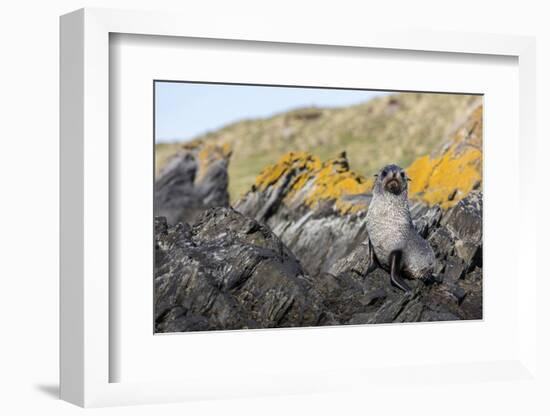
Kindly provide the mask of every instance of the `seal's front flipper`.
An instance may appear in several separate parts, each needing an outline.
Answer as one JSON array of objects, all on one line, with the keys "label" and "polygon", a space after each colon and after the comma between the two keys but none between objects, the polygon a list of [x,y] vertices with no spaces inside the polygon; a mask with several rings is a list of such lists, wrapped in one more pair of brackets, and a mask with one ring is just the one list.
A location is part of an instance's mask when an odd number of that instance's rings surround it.
[{"label": "seal's front flipper", "polygon": [[369,258],[369,264],[367,268],[367,270],[365,274],[368,274],[375,270],[378,266],[379,268],[379,263],[374,252],[374,249],[370,240],[370,238],[368,238]]},{"label": "seal's front flipper", "polygon": [[410,293],[411,291],[410,287],[403,281],[400,275],[401,261],[402,252],[399,250],[395,250],[390,255],[390,268],[391,266],[390,273],[391,283],[395,286],[407,293]]}]

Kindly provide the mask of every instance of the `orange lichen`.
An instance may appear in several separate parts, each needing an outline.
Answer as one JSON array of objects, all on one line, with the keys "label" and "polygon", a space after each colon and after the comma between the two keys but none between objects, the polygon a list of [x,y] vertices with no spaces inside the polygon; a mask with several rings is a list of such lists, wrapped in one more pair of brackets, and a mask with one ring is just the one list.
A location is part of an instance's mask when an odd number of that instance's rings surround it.
[{"label": "orange lichen", "polygon": [[340,158],[330,160],[324,163],[318,171],[312,172],[311,179],[311,187],[304,199],[305,204],[312,208],[318,205],[321,201],[331,200],[335,202],[335,208],[342,213],[353,211],[358,206],[342,199],[343,196],[364,193],[369,191],[368,185],[365,178],[349,170],[347,160]]},{"label": "orange lichen", "polygon": [[306,152],[289,152],[280,158],[278,162],[265,168],[256,178],[255,185],[259,190],[264,190],[269,186],[275,185],[284,174],[291,174],[295,175],[295,182],[306,183],[308,173],[320,167],[321,163],[318,158]]},{"label": "orange lichen", "polygon": [[[374,178],[368,179],[350,170],[346,155],[343,153],[336,158],[321,163],[320,159],[306,152],[290,152],[281,157],[278,162],[265,168],[256,179],[255,188],[264,192],[268,187],[279,188],[283,187],[283,202],[289,206],[304,206],[315,209],[328,202],[341,214],[354,213],[364,209],[365,205],[350,201],[346,196],[369,193],[373,190]],[[482,110],[481,106],[473,111],[470,116],[438,155],[420,157],[408,167],[407,174],[412,180],[409,187],[409,197],[420,200],[431,205],[438,204],[445,209],[452,207],[472,190],[481,185],[482,175],[482,154],[481,145],[482,123]]]},{"label": "orange lichen", "polygon": [[481,180],[481,152],[476,149],[469,149],[457,159],[450,155],[445,155],[440,162],[435,168],[430,179],[428,187],[422,199],[431,204],[440,203],[443,208],[449,208],[455,204],[469,193]]},{"label": "orange lichen", "polygon": [[482,120],[482,110],[481,106],[474,110],[467,121],[456,133],[450,145],[440,155],[435,157],[423,156],[412,163],[407,170],[408,176],[412,179],[409,189],[410,198],[421,200],[431,205],[438,204],[445,209],[452,207],[476,187],[481,185],[482,177],[482,152],[481,148]]},{"label": "orange lichen", "polygon": [[372,187],[372,181],[366,179],[350,170],[344,154],[323,163],[316,157],[306,152],[291,152],[286,154],[276,163],[265,168],[256,179],[255,187],[262,191],[269,187],[278,187],[285,186],[283,201],[288,205],[298,206],[303,205],[313,209],[325,202],[333,202],[335,208],[342,213],[355,212],[364,207],[343,200],[343,196],[368,192]]},{"label": "orange lichen", "polygon": [[415,160],[406,170],[408,175],[411,180],[409,184],[409,194],[411,195],[423,192],[426,188],[433,170],[435,163],[436,162],[426,155]]}]

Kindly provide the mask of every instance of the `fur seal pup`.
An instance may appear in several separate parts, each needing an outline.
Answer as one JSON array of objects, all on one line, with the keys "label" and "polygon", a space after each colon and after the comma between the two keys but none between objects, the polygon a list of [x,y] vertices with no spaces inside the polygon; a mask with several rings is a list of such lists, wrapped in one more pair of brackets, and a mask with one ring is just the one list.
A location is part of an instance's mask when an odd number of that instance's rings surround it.
[{"label": "fur seal pup", "polygon": [[423,279],[430,276],[433,271],[435,263],[435,255],[427,241],[420,236],[414,227],[409,210],[408,199],[408,183],[409,179],[403,169],[394,164],[383,167],[376,176],[372,200],[369,206],[366,218],[366,227],[375,257],[381,267],[389,271],[391,278],[391,283],[406,292],[410,291],[409,286],[402,280],[402,276],[414,279]]}]

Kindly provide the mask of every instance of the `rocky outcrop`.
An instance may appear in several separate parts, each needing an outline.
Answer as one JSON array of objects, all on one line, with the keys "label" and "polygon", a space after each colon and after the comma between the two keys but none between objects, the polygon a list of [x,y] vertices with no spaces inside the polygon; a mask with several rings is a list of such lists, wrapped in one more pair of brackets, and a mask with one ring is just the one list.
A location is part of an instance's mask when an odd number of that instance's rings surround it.
[{"label": "rocky outcrop", "polygon": [[173,225],[179,222],[193,223],[200,214],[205,210],[212,207],[229,206],[228,181],[228,165],[231,152],[225,147],[200,145],[202,146],[184,147],[176,155],[172,157],[161,171],[155,183],[155,216],[165,217],[168,223]]},{"label": "rocky outcrop", "polygon": [[449,208],[455,205],[469,194],[472,190],[481,189],[482,181],[482,136],[483,118],[482,106],[478,105],[465,121],[460,124],[450,141],[435,155],[420,157],[407,169],[407,173],[413,180],[410,187],[410,193],[413,198],[423,201],[431,205],[437,204],[444,208]]},{"label": "rocky outcrop", "polygon": [[355,290],[350,293],[349,300],[336,298],[332,303],[335,307],[346,308],[346,312],[338,317],[346,323],[373,323],[425,321],[482,318],[482,240],[481,229],[482,207],[482,194],[478,191],[474,191],[446,213],[438,207],[432,208],[416,203],[411,210],[415,225],[420,233],[425,235],[436,254],[438,266],[432,279],[424,282],[418,281],[407,281],[414,286],[412,295],[407,295],[391,286],[388,272],[378,268],[373,271],[369,270],[373,265],[371,249],[366,241],[356,245],[352,252],[335,263],[328,271],[338,282],[353,280],[358,283],[365,297],[352,296]]},{"label": "rocky outcrop", "polygon": [[[235,208],[242,213],[267,223],[303,263],[312,274],[327,271],[329,267],[354,249],[356,245],[368,238],[364,223],[364,219],[368,208],[369,194],[374,183],[373,178],[366,178],[352,171],[345,152],[341,153],[337,158],[322,162],[316,157],[304,152],[291,152],[284,156],[275,164],[266,167],[258,177],[252,188],[235,204]],[[469,117],[458,126],[450,142],[445,145],[437,157],[424,156],[413,163],[406,171],[411,178],[410,193],[412,214],[423,236],[427,237],[430,228],[436,224],[437,212],[451,208],[476,189],[481,190],[481,157],[482,111],[480,107],[474,109]],[[427,166],[423,160],[430,161]]]},{"label": "rocky outcrop", "polygon": [[345,195],[353,195],[370,190],[372,183],[350,170],[345,153],[336,158],[323,163],[315,156],[305,153],[288,153],[279,163],[266,168],[259,176],[254,187],[234,206],[238,211],[259,221],[265,222],[274,231],[302,262],[311,274],[316,275],[327,270],[334,263],[347,254],[368,237],[364,223],[366,205],[353,203],[345,199]]},{"label": "rocky outcrop", "polygon": [[[217,208],[206,211],[193,227],[186,224],[169,227],[163,219],[156,220],[155,312],[156,330],[162,332],[328,325],[478,319],[482,319],[482,255],[481,236],[482,194],[476,191],[447,212],[422,205],[414,205],[415,223],[426,235],[436,254],[439,266],[434,277],[428,281],[408,281],[414,290],[408,295],[391,286],[388,272],[377,267],[368,239],[347,240],[349,249],[331,264],[325,263],[321,271],[310,272],[269,227],[230,208]],[[304,258],[315,255],[318,244]]]},{"label": "rocky outcrop", "polygon": [[[182,224],[172,227],[162,219],[157,219],[156,230],[155,308],[156,330],[162,332],[202,330],[454,320],[482,318],[482,251],[481,112],[476,110],[458,128],[452,139],[439,153],[414,162],[407,170],[411,177],[410,208],[415,227],[434,249],[437,265],[434,275],[426,281],[407,281],[413,290],[407,294],[391,286],[388,272],[378,267],[369,243],[365,220],[373,180],[357,174],[351,169],[345,152],[325,162],[307,152],[291,152],[263,170],[250,190],[231,208],[194,209],[193,226]],[[200,180],[186,181],[181,179],[181,185],[192,182],[194,190],[210,176],[205,172]],[[192,159],[179,166],[182,177],[188,176]]]},{"label": "rocky outcrop", "polygon": [[174,227],[169,227],[163,218],[157,218],[155,225],[155,313],[156,331],[161,332],[301,326],[317,325],[323,322],[322,302],[311,280],[295,257],[268,227],[229,208],[214,208],[205,212],[193,227],[181,223]]}]

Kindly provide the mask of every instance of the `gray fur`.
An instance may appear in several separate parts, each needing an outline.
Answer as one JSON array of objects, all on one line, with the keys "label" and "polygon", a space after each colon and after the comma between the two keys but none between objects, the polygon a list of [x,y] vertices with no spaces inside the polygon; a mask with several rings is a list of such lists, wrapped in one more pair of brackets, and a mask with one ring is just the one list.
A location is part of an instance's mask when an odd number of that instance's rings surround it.
[{"label": "gray fur", "polygon": [[390,254],[395,251],[402,251],[401,267],[403,274],[407,277],[415,279],[422,279],[429,276],[433,271],[435,263],[435,255],[428,242],[419,235],[414,226],[410,214],[408,202],[407,183],[408,179],[403,169],[395,165],[389,165],[380,170],[374,186],[373,197],[367,213],[366,222],[368,234],[377,259],[381,266],[386,269],[390,269]]}]

